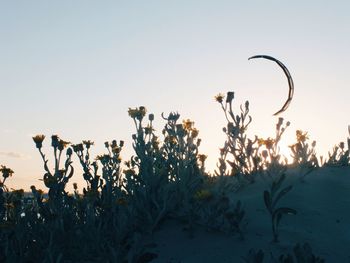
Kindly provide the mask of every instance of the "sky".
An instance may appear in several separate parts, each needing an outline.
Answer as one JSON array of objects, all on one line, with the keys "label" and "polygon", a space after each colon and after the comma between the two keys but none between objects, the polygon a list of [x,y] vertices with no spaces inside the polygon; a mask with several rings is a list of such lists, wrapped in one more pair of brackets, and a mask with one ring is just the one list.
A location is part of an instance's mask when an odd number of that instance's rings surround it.
[{"label": "sky", "polygon": [[[165,123],[160,116],[162,112],[178,111],[183,119],[192,119],[199,130],[202,141],[200,152],[208,155],[207,168],[213,172],[218,156],[218,149],[223,145],[225,138],[222,128],[226,125],[224,115],[214,97],[217,93],[235,92],[235,108],[249,99],[253,121],[249,129],[250,136],[273,137],[278,117],[272,116],[283,105],[288,93],[288,84],[283,72],[274,62],[261,59],[247,61],[250,56],[264,54],[278,58],[287,66],[294,80],[295,88],[294,98],[287,111],[279,116],[291,122],[281,142],[281,151],[285,152],[295,140],[295,131],[299,129],[307,131],[311,140],[317,140],[316,149],[319,155],[325,155],[334,145],[347,139],[350,120],[348,109],[350,75],[348,69],[350,38],[350,17],[348,13],[350,6],[349,1],[187,1],[92,1],[84,0],[67,1],[6,1],[0,0],[0,162],[16,172],[7,182],[8,187],[29,189],[32,184],[42,187],[43,164],[31,138],[35,134],[44,134],[48,137],[44,142],[44,151],[49,161],[53,160],[49,137],[54,134],[74,143],[89,139],[95,142],[93,154],[104,153],[103,143],[114,139],[126,141],[123,153],[125,160],[132,154],[131,135],[134,131],[133,123],[127,113],[129,107],[145,106],[149,113],[155,113],[155,126],[159,135]],[[84,185],[79,169],[71,181]]]}]

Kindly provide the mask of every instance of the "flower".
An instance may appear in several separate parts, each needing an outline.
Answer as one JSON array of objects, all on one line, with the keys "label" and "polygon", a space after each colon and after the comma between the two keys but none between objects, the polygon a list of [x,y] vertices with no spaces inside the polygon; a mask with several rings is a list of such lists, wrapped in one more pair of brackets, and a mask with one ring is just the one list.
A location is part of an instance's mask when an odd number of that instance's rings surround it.
[{"label": "flower", "polygon": [[194,124],[195,123],[190,120],[188,118],[187,120],[183,120],[183,128],[186,130],[191,130]]},{"label": "flower", "polygon": [[113,146],[115,147],[112,147],[112,152],[117,155],[118,154],[121,152],[121,148],[117,146]]},{"label": "flower", "polygon": [[173,145],[177,144],[177,140],[175,136],[170,135],[166,137],[165,137],[164,141],[169,143]]},{"label": "flower", "polygon": [[208,190],[203,189],[198,191],[197,191],[194,196],[195,199],[198,200],[208,200],[212,198],[212,193]]},{"label": "flower", "polygon": [[202,163],[204,163],[207,158],[207,155],[203,154],[199,154],[198,156],[198,160]]},{"label": "flower", "polygon": [[61,151],[70,144],[70,142],[59,139],[58,145],[58,149]]},{"label": "flower", "polygon": [[265,140],[264,143],[267,149],[272,149],[272,148],[274,144],[274,139],[270,138],[269,138]]},{"label": "flower", "polygon": [[167,120],[169,121],[173,121],[175,122],[179,119],[180,115],[179,113],[175,112],[171,112],[168,117]]},{"label": "flower", "polygon": [[267,149],[272,149],[273,146],[275,142],[275,140],[269,137],[270,138],[265,139],[259,138],[258,141],[258,145],[260,146],[265,145]]},{"label": "flower", "polygon": [[135,117],[136,119],[137,113],[137,108],[134,109],[130,108],[129,107],[128,112],[129,116],[134,119]]},{"label": "flower", "polygon": [[198,129],[194,128],[193,128],[191,132],[192,137],[195,138],[197,137],[199,133]]},{"label": "flower", "polygon": [[93,144],[94,146],[94,142],[89,140],[83,140],[83,143],[86,147],[88,150]]},{"label": "flower", "polygon": [[5,166],[1,165],[0,172],[2,172],[3,177],[6,178],[7,178],[13,175],[14,171],[12,169],[8,168]]},{"label": "flower", "polygon": [[82,143],[78,144],[72,145],[73,151],[77,153],[78,152],[80,152],[84,150],[83,144]]},{"label": "flower", "polygon": [[140,122],[145,115],[146,115],[146,111],[147,111],[145,107],[143,106],[138,107],[140,108],[133,108],[135,109],[130,108],[128,109],[128,113],[131,118],[140,120]]},{"label": "flower", "polygon": [[39,135],[37,135],[33,137],[32,138],[36,145],[36,149],[37,147],[38,149],[42,148],[42,143],[45,138],[45,135],[41,134]]},{"label": "flower", "polygon": [[148,126],[144,128],[146,136],[147,135],[152,134],[152,132],[155,130],[151,127],[153,126],[148,125]]},{"label": "flower", "polygon": [[116,204],[119,205],[123,205],[123,206],[127,205],[127,200],[124,198],[119,198],[116,200]]},{"label": "flower", "polygon": [[96,158],[96,160],[99,160],[103,165],[107,164],[110,160],[110,156],[108,154],[104,154],[102,155],[98,155]]},{"label": "flower", "polygon": [[222,103],[225,96],[224,94],[220,93],[214,97],[217,102]]},{"label": "flower", "polygon": [[308,138],[307,132],[302,132],[301,130],[297,130],[296,133],[297,141],[300,142],[305,142]]}]

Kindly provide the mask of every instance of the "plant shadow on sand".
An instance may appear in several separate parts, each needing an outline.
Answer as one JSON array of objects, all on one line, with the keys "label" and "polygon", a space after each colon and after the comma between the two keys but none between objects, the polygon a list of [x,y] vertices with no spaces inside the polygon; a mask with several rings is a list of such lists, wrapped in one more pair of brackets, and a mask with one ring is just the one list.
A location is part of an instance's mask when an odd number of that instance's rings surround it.
[{"label": "plant shadow on sand", "polygon": [[[43,191],[32,186],[30,195],[26,195],[23,190],[9,190],[4,182],[14,173],[9,167],[1,166],[2,180],[0,184],[0,262],[7,262],[216,262],[350,262],[350,253],[347,249],[350,240],[349,223],[350,190],[349,143],[341,143],[333,148],[327,159],[318,159],[315,150],[316,143],[309,141],[308,134],[299,130],[296,133],[296,143],[290,146],[293,162],[289,165],[279,151],[279,141],[290,124],[279,117],[273,138],[248,138],[247,131],[253,118],[249,115],[249,102],[241,105],[239,114],[233,113],[234,92],[228,92],[226,96],[219,94],[215,98],[223,110],[228,124],[222,129],[226,136],[224,146],[220,149],[217,167],[212,176],[205,169],[206,156],[198,152],[201,141],[198,137],[199,132],[190,120],[180,121],[180,114],[173,112],[163,117],[165,123],[161,140],[153,128],[154,114],[146,115],[146,107],[130,108],[128,112],[134,123],[136,132],[132,136],[135,155],[123,163],[120,154],[124,146],[124,141],[105,142],[106,152],[93,158],[89,155],[93,141],[86,141],[71,145],[54,134],[51,138],[53,157],[52,168],[43,150],[45,135],[32,137],[44,164],[43,180],[47,190]],[[81,194],[74,183],[74,193],[67,193],[66,187],[75,172],[72,162],[75,157],[80,164],[86,184]]]}]

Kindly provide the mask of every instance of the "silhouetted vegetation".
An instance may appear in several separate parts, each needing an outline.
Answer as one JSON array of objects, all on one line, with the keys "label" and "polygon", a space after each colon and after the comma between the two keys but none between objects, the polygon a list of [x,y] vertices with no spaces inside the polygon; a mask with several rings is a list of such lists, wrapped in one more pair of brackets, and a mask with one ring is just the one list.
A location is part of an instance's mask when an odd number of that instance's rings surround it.
[{"label": "silhouetted vegetation", "polygon": [[[289,167],[284,157],[280,154],[278,144],[289,123],[280,118],[276,126],[276,136],[272,138],[248,138],[247,130],[253,118],[249,115],[249,102],[242,105],[238,114],[233,112],[234,92],[228,92],[226,96],[220,94],[215,97],[223,109],[227,122],[223,130],[226,135],[224,146],[220,149],[217,167],[213,176],[205,168],[206,156],[198,152],[201,142],[198,131],[191,120],[180,121],[180,115],[174,111],[163,117],[165,124],[160,137],[153,128],[154,114],[147,114],[145,107],[129,109],[128,113],[135,126],[135,131],[132,135],[134,154],[129,160],[123,161],[120,156],[125,142],[115,140],[105,143],[106,152],[94,158],[90,156],[90,150],[94,143],[90,141],[72,144],[55,135],[51,136],[52,162],[44,152],[45,135],[38,135],[32,138],[43,162],[44,173],[42,179],[46,187],[43,191],[31,185],[31,197],[26,196],[23,190],[9,190],[4,182],[15,173],[9,168],[1,165],[0,200],[0,262],[149,262],[156,257],[152,235],[168,219],[178,220],[190,235],[194,235],[194,226],[203,226],[209,230],[230,233],[244,240],[245,222],[244,200],[232,200],[232,194],[239,191],[256,180],[260,175],[268,179],[272,188],[262,193],[266,207],[271,216],[273,237],[278,242],[278,226],[282,216],[287,213],[295,214],[296,210],[286,207],[277,207],[277,202],[291,190],[292,186],[280,189],[285,177],[285,171],[291,167],[298,167],[302,178],[320,166],[316,156],[315,142],[309,146],[307,134],[297,130],[297,142],[291,146],[293,164]],[[349,148],[350,144],[348,139],[348,150],[342,142],[330,154],[324,165],[349,165]],[[75,172],[73,164],[75,158],[81,166],[86,184],[80,193],[75,183],[73,193],[68,193],[66,189],[68,184],[72,184],[72,178]],[[298,246],[293,249],[297,262],[324,262],[312,256],[315,261],[300,261],[302,256],[309,258],[309,246]],[[263,262],[263,252],[251,252],[245,262]],[[289,256],[281,256],[278,262],[296,262]]]}]

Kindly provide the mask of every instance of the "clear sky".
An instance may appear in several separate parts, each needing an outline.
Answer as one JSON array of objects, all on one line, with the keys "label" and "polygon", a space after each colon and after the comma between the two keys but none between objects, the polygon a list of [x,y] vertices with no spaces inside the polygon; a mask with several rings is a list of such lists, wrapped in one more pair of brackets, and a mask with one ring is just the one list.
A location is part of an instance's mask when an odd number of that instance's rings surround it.
[{"label": "clear sky", "polygon": [[[131,135],[134,131],[133,123],[127,114],[128,107],[144,106],[155,115],[159,136],[164,123],[159,114],[178,110],[182,117],[192,119],[199,130],[202,141],[201,152],[209,155],[208,168],[213,171],[218,155],[218,148],[222,146],[225,138],[221,128],[225,125],[224,115],[213,97],[220,92],[235,91],[236,106],[249,99],[253,121],[249,132],[264,137],[274,136],[274,129],[277,118],[271,115],[283,105],[288,92],[287,81],[281,69],[273,62],[260,59],[248,61],[248,57],[258,54],[266,54],[278,58],[289,68],[295,83],[294,98],[288,110],[280,116],[292,122],[281,144],[287,145],[293,142],[296,128],[308,131],[311,139],[316,140],[318,153],[324,155],[336,144],[346,139],[348,134],[347,127],[350,122],[349,105],[350,17],[348,13],[350,6],[348,1],[118,1],[63,0],[59,1],[12,1],[0,1],[0,163],[13,169],[16,175],[8,180],[9,187],[29,189],[31,184],[40,184],[43,172],[42,162],[30,136],[41,133],[47,135],[44,149],[49,159],[53,159],[50,144],[50,135],[57,134],[63,139],[76,143],[84,139],[96,141],[95,153],[103,153],[103,141],[115,139],[126,141],[124,156],[132,154]],[[81,175],[77,172],[72,182],[82,183]]]}]

